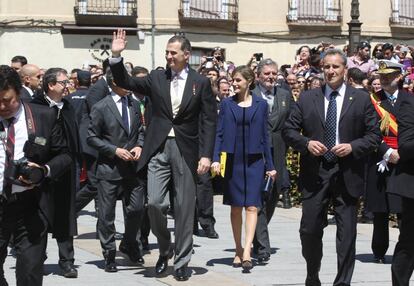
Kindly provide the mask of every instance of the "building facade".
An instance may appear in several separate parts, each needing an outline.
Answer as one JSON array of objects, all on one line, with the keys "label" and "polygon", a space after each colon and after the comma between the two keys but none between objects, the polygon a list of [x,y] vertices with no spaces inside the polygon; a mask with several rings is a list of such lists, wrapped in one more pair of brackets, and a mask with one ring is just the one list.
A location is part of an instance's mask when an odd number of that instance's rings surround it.
[{"label": "building facade", "polygon": [[[219,46],[225,49],[226,59],[233,61],[236,65],[245,64],[254,53],[263,53],[265,57],[271,57],[280,64],[294,64],[296,49],[302,45],[315,46],[321,42],[329,42],[341,47],[348,42],[348,23],[351,19],[351,0],[263,0],[259,1],[239,0],[45,0],[38,1],[21,0],[1,0],[0,5],[0,64],[9,64],[12,57],[16,55],[25,55],[29,62],[45,68],[60,66],[70,69],[98,63],[110,55],[110,44],[113,31],[118,27],[126,28],[128,35],[128,48],[123,54],[126,59],[136,65],[152,68],[165,65],[165,45],[168,38],[177,33],[185,33],[192,43],[194,49],[191,64],[197,65],[201,56],[208,52],[211,48]],[[367,40],[373,43],[382,42],[400,43],[414,45],[413,35],[414,29],[414,0],[359,0],[360,21],[363,22],[361,39]]]}]

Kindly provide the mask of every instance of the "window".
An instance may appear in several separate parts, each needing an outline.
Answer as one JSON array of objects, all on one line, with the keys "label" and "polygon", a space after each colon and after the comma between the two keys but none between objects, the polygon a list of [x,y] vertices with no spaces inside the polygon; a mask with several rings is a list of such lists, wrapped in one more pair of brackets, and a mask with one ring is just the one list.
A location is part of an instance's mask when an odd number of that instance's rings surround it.
[{"label": "window", "polygon": [[414,1],[410,0],[392,0],[391,5],[392,3],[392,15],[391,13],[390,23],[395,25],[408,26],[413,26],[414,24]]},{"label": "window", "polygon": [[341,22],[341,4],[340,0],[289,0],[289,9],[287,17],[288,22],[309,24],[320,23],[337,23]]}]

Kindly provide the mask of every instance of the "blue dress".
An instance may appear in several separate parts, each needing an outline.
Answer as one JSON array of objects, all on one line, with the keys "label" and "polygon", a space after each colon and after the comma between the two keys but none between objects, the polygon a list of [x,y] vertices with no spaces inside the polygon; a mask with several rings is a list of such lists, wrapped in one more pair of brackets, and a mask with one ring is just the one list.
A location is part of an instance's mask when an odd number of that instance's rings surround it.
[{"label": "blue dress", "polygon": [[253,110],[252,106],[248,107],[241,107],[237,105],[235,116],[237,125],[236,141],[234,154],[227,154],[226,171],[224,179],[224,189],[223,204],[242,207],[251,206],[262,207],[262,188],[264,180],[265,170],[265,166],[263,156],[262,154],[248,154],[249,130]]}]

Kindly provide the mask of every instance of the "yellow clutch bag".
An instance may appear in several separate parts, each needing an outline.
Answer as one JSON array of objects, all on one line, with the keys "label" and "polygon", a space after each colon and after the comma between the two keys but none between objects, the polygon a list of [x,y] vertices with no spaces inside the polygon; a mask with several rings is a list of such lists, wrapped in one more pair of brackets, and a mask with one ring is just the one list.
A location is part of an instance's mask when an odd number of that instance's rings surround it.
[{"label": "yellow clutch bag", "polygon": [[[220,155],[220,176],[224,178],[225,174],[226,163],[227,157],[227,153],[225,152],[221,152]],[[211,172],[213,178],[217,175],[213,172]]]}]

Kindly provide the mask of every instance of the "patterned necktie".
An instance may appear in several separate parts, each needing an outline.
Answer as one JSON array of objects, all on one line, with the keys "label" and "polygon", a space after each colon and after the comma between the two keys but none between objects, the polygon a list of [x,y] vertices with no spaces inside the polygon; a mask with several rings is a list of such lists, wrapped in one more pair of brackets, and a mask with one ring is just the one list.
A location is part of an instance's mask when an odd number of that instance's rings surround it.
[{"label": "patterned necktie", "polygon": [[269,109],[269,112],[270,114],[273,108],[274,96],[270,90],[266,90],[265,94]]},{"label": "patterned necktie", "polygon": [[392,95],[388,97],[388,99],[390,102],[393,107],[394,105],[396,100],[396,96],[394,95]]},{"label": "patterned necktie", "polygon": [[333,162],[336,160],[336,156],[333,152],[329,151],[335,146],[336,140],[336,130],[337,112],[337,108],[336,99],[338,95],[338,91],[334,91],[330,94],[330,98],[326,115],[325,129],[324,136],[324,143],[328,150],[324,155],[324,158],[329,162]]},{"label": "patterned necktie", "polygon": [[124,126],[129,133],[129,128],[128,111],[128,101],[127,96],[123,96],[121,97],[122,109],[122,119]]},{"label": "patterned necktie", "polygon": [[178,112],[180,106],[181,100],[181,99],[179,95],[179,84],[178,79],[179,75],[177,74],[175,74],[172,81],[173,93],[171,95],[172,109],[174,118],[175,116]]},{"label": "patterned necktie", "polygon": [[[4,172],[6,175],[6,171],[12,162],[14,158],[15,133],[14,122],[15,118],[13,117],[8,119],[7,120],[8,127],[7,138],[6,147],[5,172]],[[3,178],[3,192],[2,194],[6,199],[9,198],[12,192],[12,184],[5,175]]]}]

